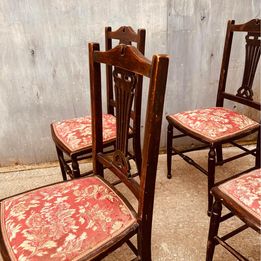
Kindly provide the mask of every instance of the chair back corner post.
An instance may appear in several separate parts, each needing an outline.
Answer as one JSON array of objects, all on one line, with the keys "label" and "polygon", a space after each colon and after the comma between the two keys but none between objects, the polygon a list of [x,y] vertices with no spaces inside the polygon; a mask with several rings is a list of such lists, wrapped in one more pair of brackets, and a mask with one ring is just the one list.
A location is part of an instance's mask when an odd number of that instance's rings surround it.
[{"label": "chair back corner post", "polygon": [[[134,134],[133,141],[133,148],[135,152],[135,159],[138,171],[139,172],[140,172],[142,159],[141,158],[141,144],[140,135],[141,117],[141,113],[142,96],[143,76],[139,75],[138,76],[138,80],[137,87],[135,92],[134,105],[134,109],[135,115],[134,113],[133,130]],[[145,46],[146,30],[144,29],[138,29],[138,34],[137,32],[138,37],[137,44],[137,48],[144,56],[145,52]]]},{"label": "chair back corner post", "polygon": [[[114,115],[114,108],[111,103],[113,100],[113,90],[112,84],[113,86],[112,71],[112,66],[110,65],[106,65],[106,88],[107,106],[107,113],[110,114]],[[105,30],[105,50],[107,51],[111,49],[112,49],[112,39],[110,35],[109,34],[111,33],[112,29],[111,27],[106,27]]]},{"label": "chair back corner post", "polygon": [[163,107],[165,95],[166,85],[167,79],[169,58],[166,56],[153,56],[151,71],[152,76],[150,81],[146,114],[146,122],[144,136],[145,137],[144,142],[142,155],[143,161],[142,160],[141,179],[141,187],[143,192],[146,192],[142,194],[147,194],[147,190],[151,190],[151,187],[147,184],[151,180],[155,180],[156,176],[150,177],[152,176],[150,168],[154,170],[155,174],[156,175],[157,166],[159,149],[162,120]]},{"label": "chair back corner post", "polygon": [[[140,112],[141,110],[142,90],[143,80],[143,76],[139,75],[138,75],[138,81],[136,90],[135,95],[134,104],[135,108],[134,111],[136,112]],[[146,30],[144,29],[138,29],[138,33],[137,48],[144,56],[145,53],[145,40]],[[136,115],[134,115],[135,119],[134,124],[134,132],[136,128],[139,130],[140,124],[140,113],[136,113]],[[138,131],[137,134],[139,135]]]},{"label": "chair back corner post", "polygon": [[106,26],[105,29],[105,41],[106,43],[106,39],[108,38],[108,33],[111,32],[112,29],[111,26]]},{"label": "chair back corner post", "polygon": [[138,29],[138,35],[137,48],[144,56],[145,52],[145,44],[146,34],[146,30],[144,29]]},{"label": "chair back corner post", "polygon": [[147,109],[146,112],[146,121],[144,137],[145,137],[144,142],[142,156],[141,176],[140,187],[141,187],[140,194],[140,201],[143,204],[139,204],[138,215],[141,221],[140,232],[138,239],[138,242],[140,253],[142,260],[151,260],[151,252],[150,245],[152,224],[153,208],[157,168],[162,120],[163,106],[164,102],[167,78],[169,58],[166,56],[154,56],[153,59],[151,68],[151,76],[148,97]]},{"label": "chair back corner post", "polygon": [[223,107],[224,103],[224,94],[226,86],[227,77],[229,64],[230,57],[232,45],[233,36],[233,32],[232,27],[235,23],[235,21],[233,20],[229,20],[227,24],[227,27],[225,41],[224,45],[223,56],[221,66],[219,82],[218,89],[216,104],[216,107]]},{"label": "chair back corner post", "polygon": [[143,77],[140,75],[138,75],[138,79],[137,86],[135,93],[134,102],[134,113],[133,118],[134,116],[133,123],[133,148],[135,152],[135,160],[137,165],[138,171],[140,171],[141,165],[141,140],[140,135],[141,117],[141,113],[142,95]]},{"label": "chair back corner post", "polygon": [[92,102],[91,105],[92,127],[92,144],[93,166],[93,173],[103,176],[103,168],[102,164],[98,160],[98,153],[103,152],[102,135],[102,109],[101,86],[101,71],[100,64],[95,62],[94,51],[100,51],[99,44],[95,43],[89,43],[89,56],[90,90],[91,98]]}]

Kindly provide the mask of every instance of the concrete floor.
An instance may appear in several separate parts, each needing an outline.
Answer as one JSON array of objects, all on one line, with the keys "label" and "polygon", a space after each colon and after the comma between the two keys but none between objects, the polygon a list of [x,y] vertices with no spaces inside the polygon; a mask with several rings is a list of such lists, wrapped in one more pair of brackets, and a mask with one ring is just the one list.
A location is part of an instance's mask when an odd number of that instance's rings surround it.
[{"label": "concrete floor", "polygon": [[[173,179],[166,179],[166,155],[159,156],[158,172],[155,198],[152,243],[152,248],[153,260],[160,261],[201,261],[205,260],[206,245],[209,222],[209,218],[206,214],[207,204],[207,178],[178,157],[173,157]],[[62,180],[58,166],[53,166],[46,168],[20,171],[9,169],[0,169],[0,199],[32,188]],[[260,251],[261,247],[259,235],[254,231],[249,229],[229,240],[234,247],[242,252],[250,260],[260,260]],[[253,165],[253,157],[246,157],[244,158],[217,168],[217,179],[227,177],[243,168]],[[131,259],[133,253],[125,246],[123,246],[105,259],[107,261],[123,261]],[[230,261],[237,260],[221,247],[217,247],[216,250],[214,260]],[[241,223],[237,218],[233,218],[221,226],[220,232],[224,233],[233,227]],[[201,164],[206,166],[207,154],[206,150],[196,153],[192,153],[194,158]],[[233,153],[235,148],[229,148],[225,150],[226,155]]]}]

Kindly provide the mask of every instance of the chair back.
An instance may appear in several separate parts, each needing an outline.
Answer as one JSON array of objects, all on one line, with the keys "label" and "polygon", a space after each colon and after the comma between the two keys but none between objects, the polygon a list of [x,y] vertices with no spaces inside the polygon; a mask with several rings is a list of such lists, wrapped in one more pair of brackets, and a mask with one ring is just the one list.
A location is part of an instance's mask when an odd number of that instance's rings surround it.
[{"label": "chair back", "polygon": [[[122,44],[131,45],[136,44],[137,49],[144,55],[145,49],[145,40],[146,30],[144,29],[138,29],[137,33],[129,26],[123,26],[116,30],[117,31],[112,31],[112,27],[106,27],[105,30],[105,50],[107,51],[113,48],[113,40],[117,40],[118,44]],[[114,115],[115,113],[114,109],[115,107],[115,100],[114,96],[113,83],[112,68],[109,64],[106,67],[106,74],[107,82],[106,80],[107,100],[107,112],[110,114]],[[140,76],[138,85],[142,86],[142,77],[141,78]],[[141,103],[141,99],[140,101],[136,101],[137,106]],[[139,98],[142,96],[137,94],[135,98]],[[141,87],[138,88],[141,89]]]},{"label": "chair back", "polygon": [[[244,24],[235,24],[235,20],[228,21],[227,29],[224,48],[223,57],[221,68],[220,76],[218,93],[217,98],[217,106],[222,108],[225,99],[226,99],[249,106],[260,111],[261,109],[261,104],[258,96],[254,96],[252,88],[255,75],[260,56],[260,27],[261,29],[260,19],[254,19]],[[230,58],[233,36],[234,32],[238,33],[242,33],[246,34],[245,38],[246,42],[245,47],[245,63],[242,81],[242,83],[238,90],[236,94],[232,94],[226,91],[226,84]]]},{"label": "chair back", "polygon": [[[139,51],[144,55],[145,49],[145,43],[146,29],[138,29],[136,33],[130,26],[123,26],[114,31],[113,32],[111,27],[105,27],[105,50],[107,51],[113,48],[113,42],[117,41],[117,44],[121,44],[132,45],[136,46]],[[130,128],[132,132],[133,136],[133,145],[134,155],[129,155],[132,157],[134,156],[137,167],[139,170],[141,167],[141,146],[140,135],[141,113],[142,89],[143,76],[138,75],[137,83],[138,87],[136,89],[131,113],[131,117]],[[116,101],[114,86],[113,82],[112,67],[111,65],[106,65],[106,83],[107,113],[110,114],[115,115]]]},{"label": "chair back", "polygon": [[[165,55],[154,55],[152,61],[147,59],[133,46],[121,44],[110,50],[103,52],[99,51],[99,44],[91,43],[89,45],[90,76],[91,98],[93,145],[93,166],[94,174],[103,175],[103,171],[104,167],[110,169],[131,191],[138,200],[138,218],[142,224],[140,229],[144,229],[148,236],[150,235],[156,174],[158,158],[163,109],[169,58]],[[126,152],[132,103],[137,89],[141,87],[138,83],[138,75],[148,77],[149,79],[149,87],[143,90],[148,91],[147,108],[146,112],[144,140],[142,155],[142,164],[138,181],[130,176],[128,157],[126,157]],[[116,121],[117,129],[116,146],[115,151],[112,156],[104,153],[102,149],[102,118],[101,77],[101,64],[112,66],[115,89]]]}]

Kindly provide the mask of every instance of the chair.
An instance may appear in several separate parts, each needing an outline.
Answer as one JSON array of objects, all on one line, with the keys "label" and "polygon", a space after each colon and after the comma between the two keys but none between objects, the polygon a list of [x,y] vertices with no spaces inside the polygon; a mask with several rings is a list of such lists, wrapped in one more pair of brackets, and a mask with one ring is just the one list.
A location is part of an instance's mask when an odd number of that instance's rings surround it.
[{"label": "chair", "polygon": [[[79,161],[83,159],[89,158],[92,156],[92,152],[91,115],[72,119],[68,119],[52,123],[51,128],[52,137],[55,144],[63,179],[63,180],[67,180],[67,175],[71,178],[75,178],[86,175],[91,174],[93,170],[81,173],[79,166]],[[104,147],[111,147],[114,145],[116,133],[115,120],[115,95],[113,90],[112,73],[111,66],[107,65],[106,70],[107,113],[103,113],[104,129]],[[131,27],[123,26],[116,31],[112,31],[111,27],[105,27],[105,49],[108,50],[112,48],[113,40],[126,44],[136,43],[137,47],[142,54],[144,54],[145,46],[145,29],[140,29],[136,32]],[[131,117],[132,117],[131,125],[130,138],[133,138],[133,153],[129,152],[130,157],[134,159],[139,170],[141,166],[140,123],[141,99],[142,88],[138,88],[140,93],[136,92],[135,100]],[[138,84],[142,87],[142,77],[139,77]]]},{"label": "chair", "polygon": [[[210,214],[213,200],[210,190],[215,183],[215,166],[220,165],[247,155],[253,155],[255,158],[255,168],[260,168],[260,123],[256,122],[245,115],[230,109],[224,106],[224,101],[229,100],[242,105],[260,112],[260,100],[256,97],[257,101],[254,100],[254,96],[252,88],[254,78],[260,55],[260,19],[255,19],[243,24],[235,24],[235,21],[228,21],[223,57],[216,103],[216,107],[204,108],[167,115],[168,126],[167,135],[167,177],[171,179],[171,160],[173,155],[179,155],[186,161],[198,169],[208,177],[208,214]],[[229,66],[229,60],[231,51],[233,35],[234,33],[246,35],[246,54],[242,85],[238,90],[236,95],[226,90],[226,82]],[[183,150],[179,150],[173,146],[173,140],[188,136],[195,139],[205,144],[199,148],[190,148]],[[200,149],[209,147],[207,170],[197,163],[185,153]],[[230,143],[243,151],[243,152],[223,160],[222,149],[222,145],[226,143]],[[258,132],[257,145],[255,149],[249,149],[236,140]],[[173,135],[175,128],[182,133]]]},{"label": "chair", "polygon": [[[110,50],[103,52],[99,51],[99,44],[89,43],[89,53],[92,121],[93,161],[93,170],[95,174],[43,187],[8,198],[1,201],[1,234],[0,238],[1,252],[5,260],[99,260],[126,242],[137,256],[134,260],[151,260],[151,237],[153,206],[155,185],[164,100],[169,58],[165,55],[154,55],[151,61],[147,59],[133,46],[121,44]],[[145,89],[148,94],[146,114],[144,125],[145,129],[140,176],[135,178],[129,176],[129,169],[127,147],[131,109],[136,90],[141,87],[138,83],[138,74],[149,78],[149,88]],[[102,127],[101,78],[101,64],[113,66],[113,78],[115,82],[116,96],[116,125],[117,131],[115,151],[110,154],[103,152]],[[132,192],[138,203],[138,207],[132,207],[131,203],[123,196],[124,188],[120,192],[103,178],[104,167],[121,179],[128,193]],[[137,234],[137,249],[129,239]]]},{"label": "chair", "polygon": [[[211,217],[208,239],[206,260],[211,261],[213,258],[215,247],[219,244],[225,248],[239,260],[249,260],[227,243],[226,240],[250,227],[260,234],[261,230],[261,204],[260,199],[261,195],[260,191],[261,177],[261,169],[257,169],[239,176],[212,188],[211,192],[213,193],[215,200]],[[244,223],[242,226],[222,237],[218,236],[218,231],[220,223],[235,215],[240,218]],[[221,217],[222,205],[226,206],[231,212]]]}]

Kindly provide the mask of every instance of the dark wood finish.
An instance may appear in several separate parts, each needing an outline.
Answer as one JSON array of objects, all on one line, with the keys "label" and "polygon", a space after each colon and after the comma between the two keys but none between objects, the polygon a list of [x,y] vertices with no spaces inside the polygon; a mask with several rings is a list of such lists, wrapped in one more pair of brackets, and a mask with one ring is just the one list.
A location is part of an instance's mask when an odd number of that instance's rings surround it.
[{"label": "dark wood finish", "polygon": [[[210,189],[215,185],[215,165],[222,165],[227,162],[246,155],[253,155],[256,159],[255,167],[260,168],[260,127],[250,131],[222,139],[222,141],[212,142],[188,130],[181,125],[173,121],[171,117],[167,116],[168,123],[167,146],[167,165],[168,169],[166,177],[171,178],[171,159],[173,155],[179,155],[189,163],[199,169],[203,173],[208,175],[208,214],[210,214],[213,201],[213,197],[210,193]],[[260,56],[260,19],[254,19],[244,24],[235,25],[235,21],[228,21],[222,62],[217,96],[216,105],[218,107],[224,107],[224,100],[230,100],[250,107],[259,111],[261,110],[261,105],[260,100],[254,100],[254,94],[252,88],[253,81]],[[229,68],[229,62],[232,45],[233,36],[234,32],[237,33],[245,34],[246,43],[245,66],[242,79],[242,83],[235,94],[230,92],[226,85],[227,76]],[[173,140],[182,136],[178,135],[173,136],[173,129],[175,128],[180,131],[183,135],[191,137],[199,141],[203,142],[203,144],[210,148],[208,159],[208,169],[206,170],[199,165],[184,153],[191,150],[177,151],[173,145]],[[256,132],[258,133],[257,146],[255,150],[249,150],[234,141]],[[236,156],[225,159],[223,159],[222,146],[225,143],[231,143],[241,148],[244,152]]]},{"label": "dark wood finish", "polygon": [[[89,48],[94,50],[94,57],[93,64],[90,65],[91,78],[97,79],[91,83],[92,105],[92,115],[96,120],[93,124],[93,141],[93,151],[94,173],[99,174],[105,166],[117,175],[133,193],[139,202],[138,209],[138,217],[139,227],[137,232],[138,238],[138,255],[141,260],[151,260],[151,235],[153,204],[156,173],[160,139],[160,135],[166,80],[167,79],[168,61],[167,56],[154,56],[152,62],[146,59],[132,46],[121,45],[105,53],[96,51],[99,46],[90,44]],[[130,177],[126,168],[129,159],[126,156],[126,145],[127,137],[126,133],[130,116],[130,110],[131,106],[129,103],[133,95],[129,90],[133,88],[139,88],[135,74],[146,76],[150,78],[144,139],[144,144],[142,154],[142,163],[140,175],[140,184]],[[119,159],[115,160],[111,160],[103,151],[102,145],[99,140],[102,134],[101,116],[102,114],[101,101],[98,97],[101,90],[100,85],[101,79],[98,80],[100,73],[100,68],[97,63],[104,63],[116,66],[113,74],[116,82],[122,80],[114,86],[118,89],[116,97],[116,112],[117,131],[118,129],[117,138],[116,150],[113,156]],[[121,127],[123,118],[127,125]],[[126,96],[131,97],[127,103]],[[122,90],[126,89],[127,94]],[[117,75],[121,71],[121,76]]]},{"label": "dark wood finish", "polygon": [[[211,192],[215,198],[215,201],[213,205],[210,222],[208,238],[206,260],[208,261],[212,261],[213,259],[215,247],[219,244],[225,248],[233,255],[239,260],[248,260],[240,253],[228,244],[226,240],[236,235],[241,232],[250,227],[259,233],[261,233],[261,225],[260,220],[251,213],[241,206],[228,195],[220,190],[218,186],[215,186],[211,191]],[[234,216],[239,217],[245,224],[235,229],[227,234],[220,237],[218,236],[218,232],[220,224]],[[231,211],[230,213],[222,217],[222,207],[223,205]]]},{"label": "dark wood finish", "polygon": [[[87,175],[92,173],[92,171],[85,173],[80,173],[79,164],[80,160],[92,157],[92,147],[90,146],[77,151],[72,151],[63,144],[56,135],[51,124],[51,131],[53,140],[56,146],[57,154],[63,178],[63,180],[67,180],[67,175],[71,178],[77,178],[81,176]],[[143,79],[141,75],[137,75],[137,85],[139,86],[134,93],[134,103],[131,109],[131,118],[129,125],[132,134],[128,133],[129,138],[132,138],[133,150],[134,153],[130,153],[128,149],[128,143],[126,142],[127,145],[126,150],[129,156],[134,159],[138,169],[141,169],[141,152],[140,129],[140,122],[142,94],[142,81]],[[136,45],[137,48],[143,55],[145,50],[145,29],[138,29],[137,33],[130,26],[123,26],[113,32],[111,27],[105,27],[105,47],[106,51],[112,49],[113,45],[113,39],[120,43],[131,45]],[[111,64],[106,65],[106,75],[107,113],[115,116],[116,112],[115,94],[113,81],[112,68]],[[103,147],[111,147],[113,151],[114,149],[115,142],[105,142]],[[70,159],[66,159],[65,155]]]},{"label": "dark wood finish", "polygon": [[[260,19],[254,19],[242,25],[235,25],[235,20],[228,21],[227,30],[224,49],[223,58],[221,68],[219,84],[217,100],[216,106],[222,107],[225,99],[228,99],[236,102],[241,103],[259,110],[261,109],[261,106],[259,101],[254,102],[253,99],[252,85],[260,55]],[[245,69],[244,70],[242,84],[238,90],[236,95],[229,93],[225,91],[226,87],[226,83],[229,66],[229,62],[234,31],[239,32],[247,32],[246,39]]]},{"label": "dark wood finish", "polygon": [[[99,44],[95,43],[89,43],[89,60],[91,99],[91,109],[93,138],[93,169],[94,175],[103,176],[104,167],[106,167],[121,180],[123,184],[132,191],[138,202],[138,210],[134,214],[137,220],[130,228],[114,237],[108,242],[100,246],[85,257],[82,257],[78,260],[100,260],[123,244],[126,243],[137,257],[133,260],[138,260],[151,261],[151,237],[154,195],[160,140],[163,110],[169,59],[167,55],[154,55],[151,62],[147,59],[133,46],[122,44],[117,46],[109,51],[99,52]],[[126,152],[126,141],[130,138],[126,134],[127,123],[123,128],[117,125],[122,125],[122,114],[128,123],[131,117],[130,109],[131,105],[125,102],[124,98],[130,101],[128,102],[134,104],[133,93],[128,90],[134,88],[139,88],[137,75],[149,77],[149,86],[145,86],[144,91],[148,93],[146,116],[144,122],[145,131],[144,134],[144,141],[142,153],[142,165],[139,174],[140,178],[138,183],[126,170],[126,166],[128,167],[129,158]],[[103,152],[102,131],[102,101],[101,96],[102,82],[101,67],[101,66],[112,65],[114,81],[119,81],[118,71],[122,72],[129,77],[122,77],[120,83],[115,85],[119,92],[115,95],[116,112],[117,136],[116,151],[113,152],[113,157]],[[124,201],[133,213],[134,209],[124,195],[118,191],[115,187],[104,180]],[[0,234],[1,251],[6,261],[10,260],[3,239]],[[137,244],[136,248],[130,241],[130,238],[137,234]],[[88,179],[88,176],[79,179]],[[135,79],[130,79],[130,74]]]}]

